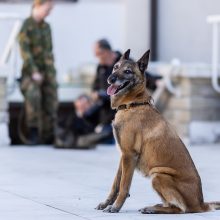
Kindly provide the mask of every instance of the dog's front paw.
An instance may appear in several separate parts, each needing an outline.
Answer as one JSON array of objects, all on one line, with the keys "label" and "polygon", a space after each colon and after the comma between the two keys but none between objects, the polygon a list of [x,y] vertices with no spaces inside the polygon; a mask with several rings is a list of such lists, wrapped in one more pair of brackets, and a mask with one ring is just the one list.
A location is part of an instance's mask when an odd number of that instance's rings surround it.
[{"label": "dog's front paw", "polygon": [[99,204],[96,208],[98,210],[103,210],[109,205],[105,202],[103,202]]},{"label": "dog's front paw", "polygon": [[120,208],[118,208],[113,205],[109,205],[106,209],[103,210],[103,212],[114,213],[115,213],[119,212]]}]

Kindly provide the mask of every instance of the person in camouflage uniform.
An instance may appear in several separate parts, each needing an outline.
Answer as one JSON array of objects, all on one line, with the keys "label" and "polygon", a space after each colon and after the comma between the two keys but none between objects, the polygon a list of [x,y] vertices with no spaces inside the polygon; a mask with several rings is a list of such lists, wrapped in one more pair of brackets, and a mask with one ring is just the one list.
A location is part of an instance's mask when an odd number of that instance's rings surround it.
[{"label": "person in camouflage uniform", "polygon": [[24,21],[23,25],[19,34],[19,41],[21,53],[23,60],[22,74],[20,87],[25,99],[25,118],[29,133],[28,138],[30,144],[47,143],[52,143],[53,139],[55,123],[56,123],[56,114],[58,102],[57,101],[57,92],[56,71],[54,65],[54,56],[53,58],[51,31],[49,24],[44,21],[44,20],[49,14],[53,6],[52,0],[34,0],[32,11],[32,15]]}]

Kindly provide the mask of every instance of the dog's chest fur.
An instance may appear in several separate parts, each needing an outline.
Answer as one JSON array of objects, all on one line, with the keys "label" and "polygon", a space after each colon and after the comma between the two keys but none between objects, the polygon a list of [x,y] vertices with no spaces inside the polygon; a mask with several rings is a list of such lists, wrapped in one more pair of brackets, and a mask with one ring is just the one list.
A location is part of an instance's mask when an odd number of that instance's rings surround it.
[{"label": "dog's chest fur", "polygon": [[137,129],[139,130],[138,134],[142,133],[140,131],[139,122],[135,121],[136,115],[136,111],[132,109],[130,110],[123,110],[116,113],[113,123],[112,122],[114,136],[118,146],[121,152],[125,152],[132,151],[132,152],[139,151],[141,144],[140,142],[142,138],[141,137],[137,138]]},{"label": "dog's chest fur", "polygon": [[124,137],[125,129],[128,124],[127,115],[127,111],[122,110],[122,111],[117,112],[115,116],[115,118],[112,124],[113,128],[113,130],[114,136],[118,146],[119,146],[122,151],[122,146],[124,141]]},{"label": "dog's chest fur", "polygon": [[[132,155],[136,161],[136,167],[144,176],[148,176],[149,170],[150,169],[149,164],[152,160],[149,155],[155,154],[154,149],[151,143],[154,143],[160,147],[161,143],[156,144],[161,138],[161,136],[165,130],[164,123],[158,119],[158,114],[149,106],[141,106],[136,108],[127,110],[122,110],[117,112],[114,120],[112,124],[113,128],[114,136],[117,143],[117,146],[122,154],[127,155]],[[151,144],[146,144],[147,142]]]},{"label": "dog's chest fur", "polygon": [[[136,161],[136,169],[140,171],[144,176],[147,176],[149,171],[148,168],[147,162],[147,158],[142,158],[144,155],[141,153],[143,145],[143,132],[142,134],[143,124],[147,125],[145,124],[147,123],[143,123],[143,118],[147,117],[146,116],[146,109],[144,110],[143,111],[144,107],[140,107],[139,109],[131,109],[117,112],[115,119],[112,124],[113,128],[114,136],[117,143],[117,146],[122,155],[132,155],[134,160]],[[145,115],[145,117],[142,116]],[[139,111],[136,110],[141,110]]]}]

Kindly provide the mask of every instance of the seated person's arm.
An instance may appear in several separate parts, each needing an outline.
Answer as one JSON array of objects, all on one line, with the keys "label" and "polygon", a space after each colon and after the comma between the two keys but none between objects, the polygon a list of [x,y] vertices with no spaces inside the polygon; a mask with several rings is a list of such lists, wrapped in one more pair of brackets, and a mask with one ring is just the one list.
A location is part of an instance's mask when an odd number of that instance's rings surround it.
[{"label": "seated person's arm", "polygon": [[110,101],[110,97],[105,90],[100,90],[98,91],[93,91],[92,94],[92,99],[95,101],[101,100],[103,102],[109,102]]},{"label": "seated person's arm", "polygon": [[147,80],[146,81],[146,88],[147,88],[153,91],[157,89],[157,84],[158,80],[162,79],[162,76],[158,75],[154,75],[146,71],[145,74]]}]

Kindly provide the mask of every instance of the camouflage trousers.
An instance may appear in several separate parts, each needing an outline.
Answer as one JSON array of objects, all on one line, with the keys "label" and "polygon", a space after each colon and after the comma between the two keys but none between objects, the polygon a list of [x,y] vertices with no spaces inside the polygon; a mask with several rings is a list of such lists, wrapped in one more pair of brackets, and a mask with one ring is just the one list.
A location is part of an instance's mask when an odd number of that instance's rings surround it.
[{"label": "camouflage trousers", "polygon": [[57,96],[57,86],[56,79],[54,74],[47,74],[42,84],[40,85],[35,82],[28,76],[22,78],[21,85],[21,90],[25,100],[24,106],[25,108],[25,114],[26,126],[29,128],[34,127],[39,129],[40,135],[43,140],[48,138],[53,137],[56,124],[57,112],[58,103]]}]

